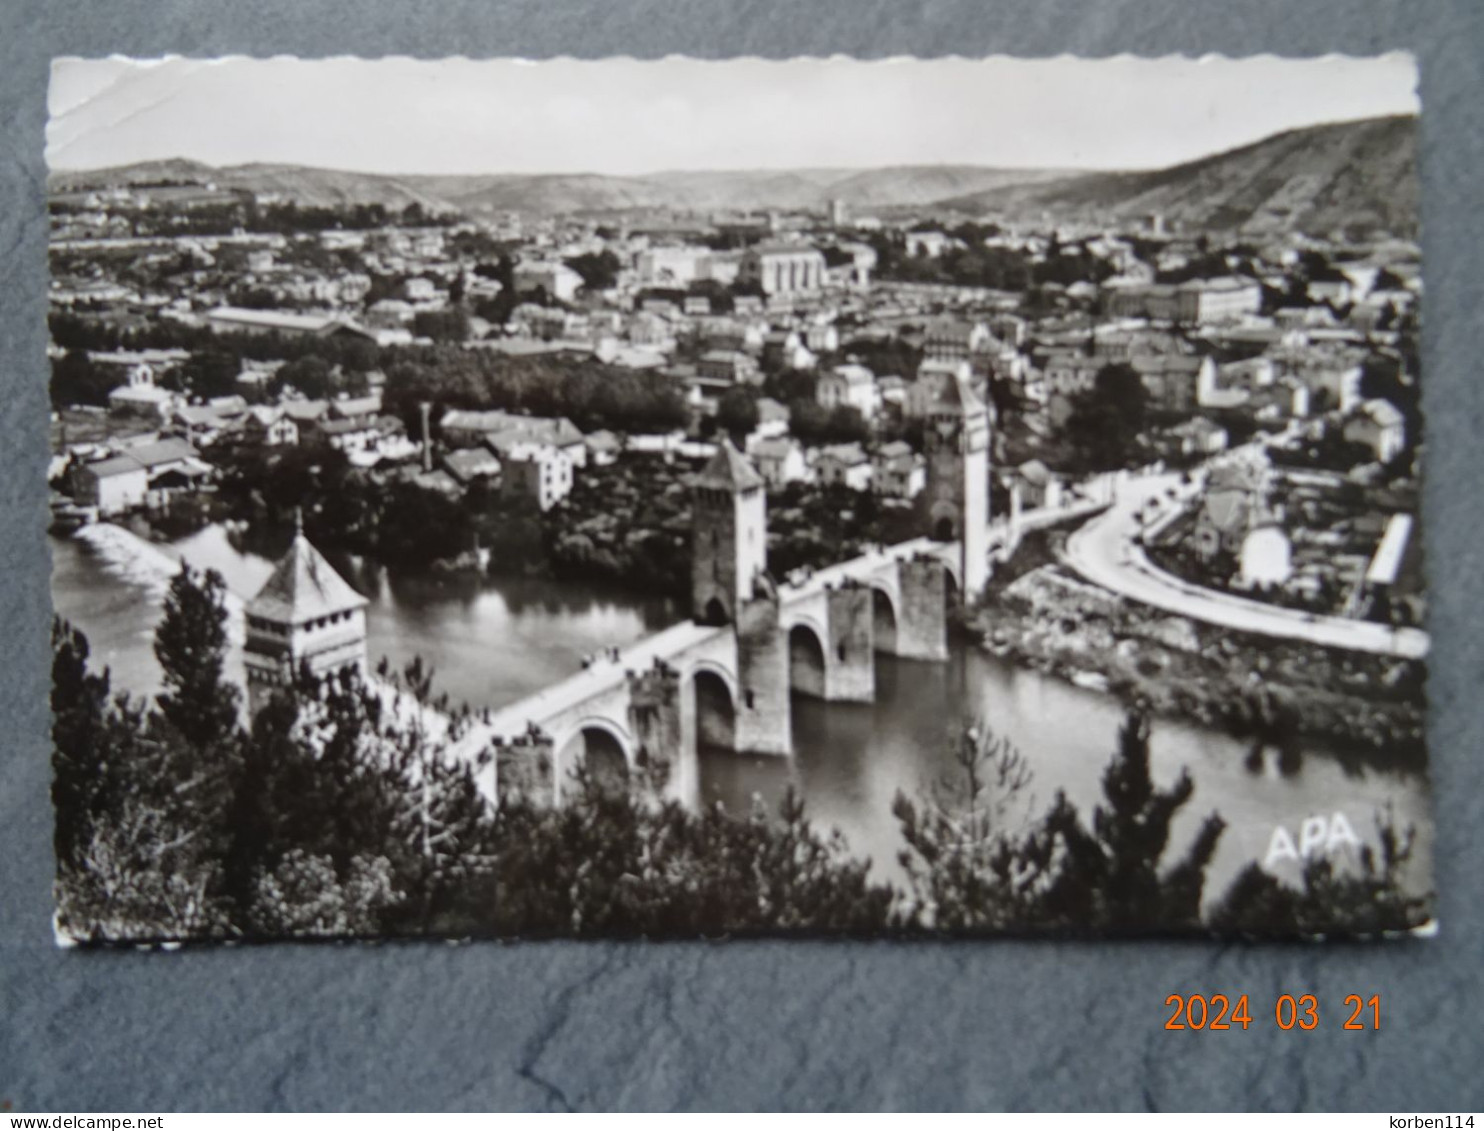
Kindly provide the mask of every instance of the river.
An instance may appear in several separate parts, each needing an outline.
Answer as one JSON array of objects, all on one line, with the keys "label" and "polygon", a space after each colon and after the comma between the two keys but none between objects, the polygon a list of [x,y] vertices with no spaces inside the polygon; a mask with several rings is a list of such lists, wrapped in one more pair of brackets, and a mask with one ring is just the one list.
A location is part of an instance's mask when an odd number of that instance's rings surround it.
[{"label": "river", "polygon": [[[951,736],[964,720],[977,719],[1021,750],[1032,778],[1014,806],[1018,813],[1041,812],[1059,790],[1086,813],[1099,800],[1102,772],[1115,749],[1123,712],[1116,699],[957,645],[945,665],[878,657],[876,702],[864,706],[793,698],[794,758],[775,758],[704,749],[698,754],[701,799],[744,813],[756,795],[773,805],[791,782],[800,790],[817,825],[838,828],[857,855],[870,857],[884,876],[899,878],[900,835],[890,809],[896,792],[917,793],[949,772]],[[675,603],[614,590],[532,579],[392,581],[379,569],[335,561],[368,598],[368,650],[373,664],[384,655],[397,667],[419,655],[436,670],[435,688],[476,707],[501,707],[573,672],[585,656],[607,646],[629,644],[681,618]],[[1171,845],[1183,849],[1207,814],[1217,810],[1227,825],[1208,875],[1208,893],[1220,890],[1247,862],[1264,860],[1278,825],[1298,843],[1305,819],[1341,814],[1361,839],[1374,842],[1376,817],[1389,809],[1398,827],[1416,826],[1418,839],[1413,871],[1420,880],[1429,874],[1432,837],[1427,783],[1423,776],[1354,765],[1318,748],[1307,750],[1297,773],[1282,777],[1272,765],[1257,774],[1244,767],[1246,746],[1207,728],[1159,719],[1151,738],[1151,765],[1157,784],[1168,785],[1186,768],[1195,783],[1194,796],[1178,816]],[[270,561],[235,550],[216,526],[168,546],[147,545],[97,526],[72,539],[52,538],[54,607],[90,637],[94,665],[111,667],[115,687],[143,695],[157,691],[161,674],[151,651],[152,635],[175,560],[219,570],[239,598],[253,594],[272,570]]]}]

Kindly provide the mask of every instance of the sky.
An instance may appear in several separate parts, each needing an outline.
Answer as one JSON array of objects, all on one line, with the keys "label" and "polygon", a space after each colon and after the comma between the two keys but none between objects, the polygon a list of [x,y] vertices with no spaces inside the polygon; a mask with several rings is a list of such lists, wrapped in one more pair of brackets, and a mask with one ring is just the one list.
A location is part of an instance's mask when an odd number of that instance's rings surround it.
[{"label": "sky", "polygon": [[629,175],[660,171],[774,168],[864,168],[911,164],[966,164],[1010,168],[1154,169],[1231,148],[1296,126],[1418,111],[1416,62],[1406,53],[1364,59],[1180,58],[921,60],[557,60],[267,59],[55,60],[50,85],[46,159],[53,170],[90,169],[179,156],[218,166],[262,161],[381,173],[598,173]]}]

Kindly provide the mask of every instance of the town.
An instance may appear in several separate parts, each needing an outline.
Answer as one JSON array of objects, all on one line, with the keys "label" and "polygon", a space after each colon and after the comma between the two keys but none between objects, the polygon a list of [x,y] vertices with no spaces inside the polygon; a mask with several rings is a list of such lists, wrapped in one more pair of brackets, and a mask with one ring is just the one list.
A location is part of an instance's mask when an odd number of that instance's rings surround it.
[{"label": "town", "polygon": [[286,528],[292,506],[304,505],[310,536],[415,569],[546,564],[656,583],[679,578],[687,527],[682,479],[731,435],[765,479],[775,513],[770,552],[788,568],[815,567],[892,536],[926,484],[922,422],[942,384],[963,377],[994,414],[990,510],[998,515],[1046,505],[1098,473],[1151,466],[1202,471],[1203,488],[1147,531],[1154,560],[1188,582],[1312,612],[1415,626],[1422,619],[1416,512],[1418,247],[1402,238],[1276,237],[1264,243],[1169,231],[1156,214],[1131,229],[997,224],[992,218],[916,213],[857,216],[837,200],[823,213],[590,218],[424,215],[421,208],[316,210],[203,185],[133,185],[53,196],[52,391],[56,522],[129,517],[166,531],[227,517]]}]

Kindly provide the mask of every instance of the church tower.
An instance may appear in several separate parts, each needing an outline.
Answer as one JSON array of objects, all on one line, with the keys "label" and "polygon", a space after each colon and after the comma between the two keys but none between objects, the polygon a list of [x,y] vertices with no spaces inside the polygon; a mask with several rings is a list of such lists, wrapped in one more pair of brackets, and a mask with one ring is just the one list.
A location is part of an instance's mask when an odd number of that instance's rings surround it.
[{"label": "church tower", "polygon": [[365,671],[366,649],[365,599],[342,578],[306,539],[300,523],[291,546],[270,577],[245,609],[246,633],[244,655],[251,713],[255,715],[279,687],[287,686],[303,664],[318,678],[353,666]]},{"label": "church tower", "polygon": [[759,586],[766,570],[766,503],[764,479],[724,435],[714,456],[693,482],[692,616],[702,624],[736,624],[742,605],[760,592]]},{"label": "church tower", "polygon": [[981,595],[989,574],[988,552],[990,415],[988,409],[974,392],[967,375],[960,373],[941,383],[925,415],[925,447],[927,464],[926,509],[929,535],[936,540],[959,542],[963,600],[970,601]]}]

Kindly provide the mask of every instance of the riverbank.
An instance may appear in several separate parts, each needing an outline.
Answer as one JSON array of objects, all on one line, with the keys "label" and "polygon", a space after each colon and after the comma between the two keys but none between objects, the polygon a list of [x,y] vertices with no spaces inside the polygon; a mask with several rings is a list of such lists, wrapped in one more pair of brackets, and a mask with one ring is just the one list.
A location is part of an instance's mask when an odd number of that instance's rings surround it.
[{"label": "riverbank", "polygon": [[1026,667],[1147,706],[1157,714],[1219,729],[1235,738],[1287,754],[1302,740],[1319,740],[1345,759],[1415,771],[1425,767],[1425,664],[1235,631],[1152,609],[1081,580],[1056,563],[1063,533],[1052,533],[1028,540],[1009,569],[997,576],[981,606],[967,618],[967,627],[987,651]]}]

